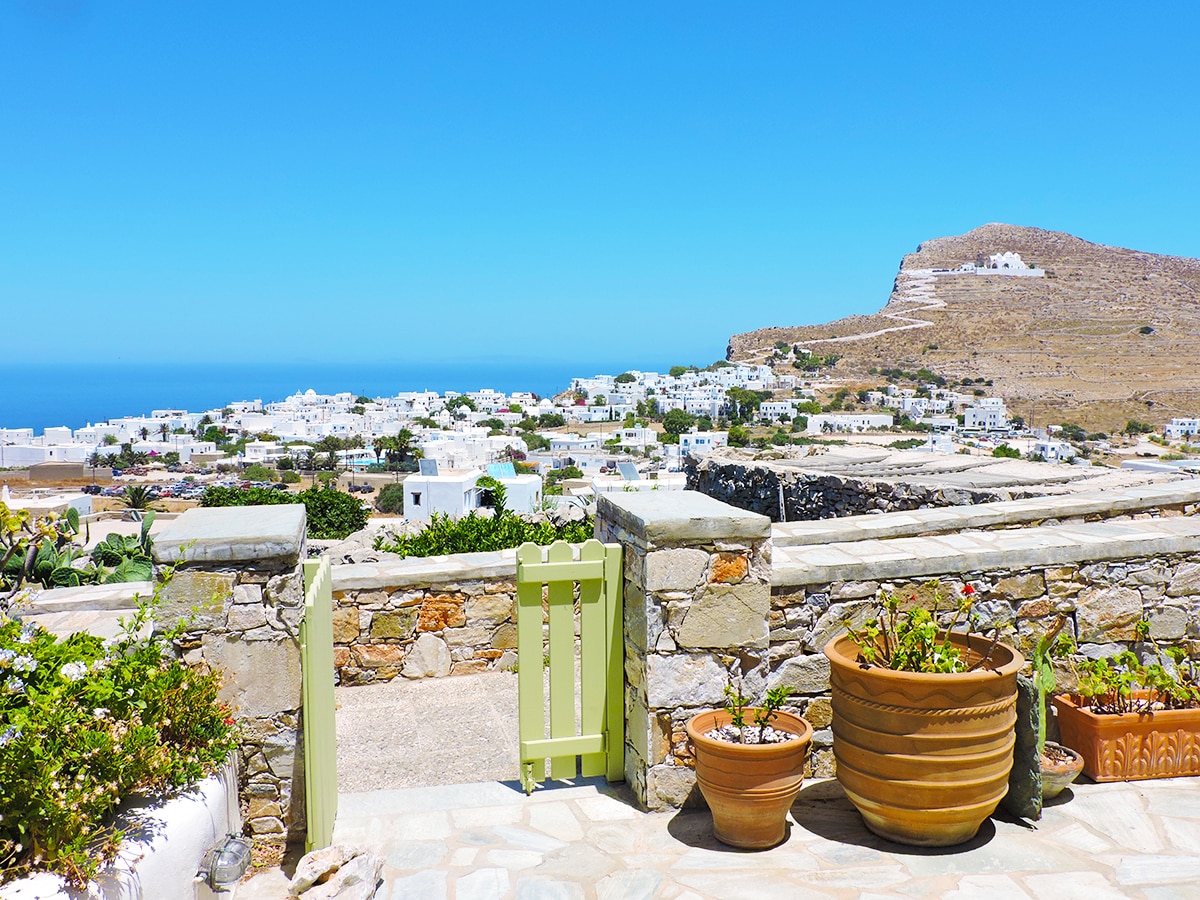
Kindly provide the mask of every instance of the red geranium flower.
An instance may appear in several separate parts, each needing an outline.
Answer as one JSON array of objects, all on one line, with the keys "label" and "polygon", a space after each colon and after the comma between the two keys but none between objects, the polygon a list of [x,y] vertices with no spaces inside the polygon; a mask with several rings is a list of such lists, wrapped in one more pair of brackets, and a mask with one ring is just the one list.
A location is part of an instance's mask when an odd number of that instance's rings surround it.
[{"label": "red geranium flower", "polygon": [[963,586],[962,591],[963,594],[968,596],[972,595],[976,592],[972,585],[968,583]]}]

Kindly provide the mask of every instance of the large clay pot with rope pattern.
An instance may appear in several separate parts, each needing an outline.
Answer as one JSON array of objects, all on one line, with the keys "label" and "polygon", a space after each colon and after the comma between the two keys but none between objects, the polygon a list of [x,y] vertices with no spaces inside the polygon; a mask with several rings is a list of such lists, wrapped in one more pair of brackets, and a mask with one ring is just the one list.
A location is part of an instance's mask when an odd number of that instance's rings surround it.
[{"label": "large clay pot with rope pattern", "polygon": [[[823,650],[831,665],[833,747],[838,779],[871,831],[889,840],[917,846],[948,846],[970,840],[1007,792],[1015,741],[1017,675],[1025,660],[1015,649],[999,643],[991,650],[992,667],[954,674],[905,672],[859,664],[857,647],[847,635],[831,640]],[[991,648],[991,641],[978,635],[953,637],[953,642],[977,659]]]}]

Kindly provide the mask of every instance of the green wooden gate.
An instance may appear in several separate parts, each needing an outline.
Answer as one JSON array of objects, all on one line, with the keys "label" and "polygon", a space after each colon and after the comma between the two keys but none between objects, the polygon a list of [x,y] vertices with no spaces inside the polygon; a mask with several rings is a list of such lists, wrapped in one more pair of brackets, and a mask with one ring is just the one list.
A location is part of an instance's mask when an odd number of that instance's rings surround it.
[{"label": "green wooden gate", "polygon": [[328,558],[304,561],[305,613],[300,628],[302,679],[306,815],[307,821],[306,851],[326,847],[331,843],[338,798],[333,649],[331,568]]},{"label": "green wooden gate", "polygon": [[[624,779],[623,640],[620,545],[605,545],[594,539],[581,544],[577,560],[571,546],[560,541],[545,549],[528,542],[517,550],[518,677],[521,781],[527,793],[535,789],[534,762],[541,768],[548,757],[551,761],[551,777],[560,780],[576,777],[576,756],[580,757],[579,773],[584,777],[603,775],[611,782]],[[576,589],[579,615],[579,724],[576,728]],[[549,662],[549,737],[546,737],[544,663]]]}]

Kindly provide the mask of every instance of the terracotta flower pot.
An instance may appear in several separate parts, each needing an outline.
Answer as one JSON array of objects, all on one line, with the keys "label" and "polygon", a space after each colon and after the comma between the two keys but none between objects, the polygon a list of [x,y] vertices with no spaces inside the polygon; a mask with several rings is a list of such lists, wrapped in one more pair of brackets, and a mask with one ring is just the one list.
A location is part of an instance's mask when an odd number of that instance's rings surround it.
[{"label": "terracotta flower pot", "polygon": [[[786,815],[802,785],[804,767],[812,735],[812,726],[803,718],[779,711],[771,724],[773,728],[797,735],[797,739],[773,744],[736,744],[710,738],[707,733],[730,723],[730,714],[723,709],[695,715],[685,724],[695,760],[697,782],[712,812],[715,836],[724,843],[744,849],[762,849],[778,845],[786,836]],[[753,722],[752,710],[746,709],[746,721]]]},{"label": "terracotta flower pot", "polygon": [[1145,715],[1135,713],[1115,714],[1098,714],[1089,709],[1080,698],[1069,695],[1054,696],[1062,743],[1078,751],[1083,758],[1083,771],[1096,782],[1150,779],[1200,774],[1200,709],[1161,710]]},{"label": "terracotta flower pot", "polygon": [[1047,749],[1054,748],[1069,756],[1069,759],[1052,763],[1043,758],[1040,765],[1043,800],[1056,797],[1077,778],[1083,769],[1084,762],[1082,756],[1071,748],[1047,740],[1046,745]]},{"label": "terracotta flower pot", "polygon": [[[919,846],[948,846],[971,839],[1007,792],[1015,742],[1016,676],[1025,661],[1015,649],[999,643],[992,654],[997,668],[954,674],[901,672],[857,663],[858,649],[847,635],[830,641],[823,650],[831,663],[834,750],[838,779],[871,831],[892,841]],[[991,641],[972,635],[970,648],[977,654],[985,653]],[[962,648],[965,637],[953,639]]]}]

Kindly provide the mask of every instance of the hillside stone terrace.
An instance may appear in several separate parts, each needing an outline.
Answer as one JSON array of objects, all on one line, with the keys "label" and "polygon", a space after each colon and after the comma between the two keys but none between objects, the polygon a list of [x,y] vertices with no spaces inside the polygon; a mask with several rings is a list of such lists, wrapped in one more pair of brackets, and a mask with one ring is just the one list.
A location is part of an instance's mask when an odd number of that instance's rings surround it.
[{"label": "hillside stone terrace", "polygon": [[[722,704],[725,684],[737,677],[748,695],[779,684],[796,688],[795,706],[815,727],[811,774],[832,775],[828,665],[820,649],[850,618],[862,617],[878,590],[920,591],[928,579],[939,578],[946,594],[969,582],[976,589],[978,611],[1017,647],[1026,651],[1051,622],[1066,614],[1085,655],[1106,655],[1132,644],[1135,623],[1145,617],[1159,637],[1200,653],[1200,479],[965,506],[773,525],[768,518],[693,492],[608,495],[599,500],[596,536],[624,547],[626,783],[639,807],[668,810],[699,803],[682,724],[694,712]],[[298,672],[293,654],[303,541],[302,508],[279,507],[265,515],[261,509],[202,510],[179,517],[168,540],[158,539],[165,558],[183,553],[188,564],[174,604],[201,602],[203,617],[190,629],[185,650],[228,666],[231,697],[249,702],[254,723],[243,751],[244,794],[250,829],[266,839],[294,839],[302,830]],[[333,573],[339,675],[344,684],[482,672],[508,666],[513,635],[514,552],[336,566]],[[27,613],[58,629],[101,629],[130,604],[131,588],[108,587],[44,592]],[[225,587],[224,600],[211,600],[211,587]]]}]

